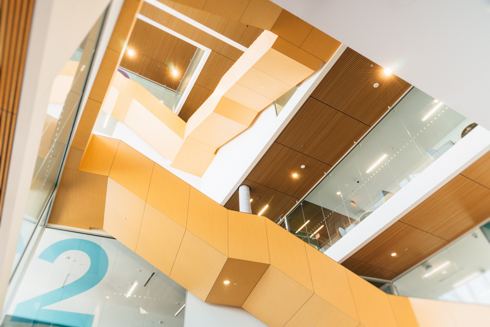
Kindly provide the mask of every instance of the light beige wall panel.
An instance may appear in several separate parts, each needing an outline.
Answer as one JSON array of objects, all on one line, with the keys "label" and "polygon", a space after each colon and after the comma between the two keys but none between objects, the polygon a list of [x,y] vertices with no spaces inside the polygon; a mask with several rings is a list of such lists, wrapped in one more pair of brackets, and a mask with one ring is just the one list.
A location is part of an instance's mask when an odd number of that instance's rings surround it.
[{"label": "light beige wall panel", "polygon": [[[111,114],[111,116],[121,121],[125,120],[129,109],[136,93],[137,85],[138,84],[131,80],[126,78],[125,77],[121,87],[117,88],[119,92],[119,94]],[[115,76],[120,75],[119,73]],[[115,85],[112,86],[116,87]]]},{"label": "light beige wall panel", "polygon": [[427,299],[409,298],[410,304],[412,308],[418,324],[421,327],[455,327],[457,326],[453,320],[453,318],[448,310],[448,308],[443,301],[436,301]]},{"label": "light beige wall panel", "polygon": [[238,82],[240,84],[270,99],[273,101],[288,91],[292,87],[287,84],[268,75],[255,68],[252,68],[243,75]]},{"label": "light beige wall panel", "polygon": [[202,150],[208,153],[213,153],[214,150],[215,152],[215,148],[207,144],[193,138],[190,137],[186,139],[186,143],[194,147]]},{"label": "light beige wall panel", "polygon": [[155,118],[148,109],[147,109],[140,103],[134,98],[130,106],[126,117],[123,122],[139,135],[141,136],[145,131],[148,121]]},{"label": "light beige wall panel", "polygon": [[311,275],[305,248],[306,244],[298,238],[295,237],[284,229],[268,219],[267,218],[266,222],[271,264],[281,271],[289,276],[312,292],[313,291],[313,287],[311,279]]},{"label": "light beige wall panel", "polygon": [[228,215],[229,252],[229,257],[238,259],[264,263],[270,263],[266,226],[266,218],[261,216],[229,210]]},{"label": "light beige wall panel", "polygon": [[306,246],[306,252],[310,268],[314,292],[319,296],[347,314],[355,320],[359,320],[359,318],[350,287],[349,281],[347,275],[346,269],[317,250],[310,246]]},{"label": "light beige wall panel", "polygon": [[257,112],[226,97],[222,97],[218,105],[215,109],[214,113],[220,115],[229,119],[241,125],[241,128],[246,128],[252,123],[256,116]]},{"label": "light beige wall panel", "polygon": [[366,327],[389,327],[398,326],[390,303],[388,299],[388,295],[360,277],[349,271],[347,273],[353,296],[361,324]]},{"label": "light beige wall panel", "polygon": [[[269,264],[243,260],[228,258],[205,302],[220,304],[235,306],[241,306],[252,291],[269,266]],[[229,281],[229,284],[225,284],[224,281]]]},{"label": "light beige wall panel", "polygon": [[189,144],[187,143],[189,142],[184,142],[178,153],[179,158],[180,156],[189,160],[195,161],[205,166],[209,166],[214,159],[215,157],[214,151],[213,153],[209,153],[193,146]]},{"label": "light beige wall panel", "polygon": [[171,272],[169,276],[171,278],[203,301],[205,301],[221,271],[227,259],[227,257],[217,250],[187,230],[182,241],[178,254]]},{"label": "light beige wall panel", "polygon": [[268,98],[239,84],[235,84],[223,95],[230,99],[247,107],[258,112],[266,108],[270,104],[273,102]]},{"label": "light beige wall panel", "polygon": [[153,161],[142,154],[125,143],[121,142],[118,148],[109,176],[110,178],[119,183],[142,199],[146,200],[153,168],[154,164]]},{"label": "light beige wall panel", "polygon": [[389,300],[399,327],[417,327],[418,324],[408,298],[401,296],[388,295]]},{"label": "light beige wall panel", "polygon": [[187,229],[195,235],[225,255],[228,255],[228,222],[227,209],[226,209],[197,190],[191,187],[190,193],[189,206],[187,225]]},{"label": "light beige wall panel", "polygon": [[151,118],[146,121],[145,127],[140,136],[147,142],[155,149],[159,149],[158,148],[167,132],[168,132],[168,127],[162,122],[150,113]]},{"label": "light beige wall panel", "polygon": [[173,220],[183,227],[187,227],[187,217],[189,202],[190,186],[186,183],[165,169],[160,166],[155,164],[150,184],[147,200],[148,203],[160,211],[166,216]]},{"label": "light beige wall panel", "polygon": [[180,156],[175,158],[172,162],[170,166],[177,169],[181,170],[198,177],[202,177],[206,171],[208,166],[204,165],[201,164],[195,161],[184,158]]},{"label": "light beige wall panel", "polygon": [[469,326],[476,327],[482,327],[490,325],[490,307],[486,305],[482,305],[465,303],[460,303],[440,301],[444,303],[451,315],[454,324],[458,327],[465,327]]},{"label": "light beige wall panel", "polygon": [[146,89],[140,84],[138,83],[136,88],[135,99],[142,105],[150,111],[153,106],[155,98],[156,97]]},{"label": "light beige wall panel", "polygon": [[173,161],[177,155],[178,152],[184,141],[182,138],[181,138],[171,130],[167,129],[160,144],[156,150],[161,154],[167,159]]},{"label": "light beige wall panel", "polygon": [[151,205],[147,203],[145,207],[143,218],[136,248],[136,253],[152,264],[158,269],[169,276],[175,260],[186,229],[173,220],[169,218]]},{"label": "light beige wall panel", "polygon": [[116,139],[101,136],[93,134],[91,137],[83,156],[79,168],[80,170],[102,175],[108,176],[114,160],[120,141]]},{"label": "light beige wall panel", "polygon": [[287,323],[285,327],[321,326],[324,327],[355,327],[359,325],[359,322],[354,319],[320,297],[318,295],[314,294]]},{"label": "light beige wall panel", "polygon": [[138,239],[145,206],[145,201],[140,198],[120,184],[109,178],[108,181],[104,220],[103,229],[133,251],[135,251]]},{"label": "light beige wall panel", "polygon": [[272,48],[282,53],[300,63],[313,70],[317,70],[322,62],[322,60],[303,50],[299,48],[291,43],[280,37],[274,42]]},{"label": "light beige wall panel", "polygon": [[243,305],[243,308],[266,324],[271,327],[283,327],[290,319],[307,301],[313,294],[312,292],[271,265],[267,270]]}]

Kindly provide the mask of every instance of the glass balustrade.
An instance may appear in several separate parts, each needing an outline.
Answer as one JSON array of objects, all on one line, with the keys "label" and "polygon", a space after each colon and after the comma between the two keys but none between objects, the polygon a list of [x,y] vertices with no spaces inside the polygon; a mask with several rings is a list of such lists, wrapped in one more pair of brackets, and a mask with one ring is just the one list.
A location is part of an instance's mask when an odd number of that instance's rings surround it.
[{"label": "glass balustrade", "polygon": [[416,88],[412,88],[396,105],[316,186],[287,216],[287,224],[289,231],[311,245],[323,252],[346,235],[399,191],[413,180],[430,165],[452,147],[473,126],[471,121],[445,105]]},{"label": "glass balustrade", "polygon": [[274,103],[276,114],[277,115],[279,115],[282,110],[286,105],[289,101],[293,95],[294,95],[298,88],[297,86],[296,86],[292,88],[287,92],[277,99]]}]

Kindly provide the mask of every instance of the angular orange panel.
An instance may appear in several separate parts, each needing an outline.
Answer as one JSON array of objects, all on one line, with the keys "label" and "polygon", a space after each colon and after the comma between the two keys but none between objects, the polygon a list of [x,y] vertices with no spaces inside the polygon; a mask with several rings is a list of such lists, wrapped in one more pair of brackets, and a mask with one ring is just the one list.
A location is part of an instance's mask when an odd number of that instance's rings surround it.
[{"label": "angular orange panel", "polygon": [[114,160],[120,141],[116,139],[95,135],[93,134],[82,157],[79,170],[107,176],[108,176]]},{"label": "angular orange panel", "polygon": [[266,226],[266,218],[261,216],[254,215],[235,211],[228,210],[228,222],[229,244],[229,257],[238,259],[270,264],[270,262]]}]

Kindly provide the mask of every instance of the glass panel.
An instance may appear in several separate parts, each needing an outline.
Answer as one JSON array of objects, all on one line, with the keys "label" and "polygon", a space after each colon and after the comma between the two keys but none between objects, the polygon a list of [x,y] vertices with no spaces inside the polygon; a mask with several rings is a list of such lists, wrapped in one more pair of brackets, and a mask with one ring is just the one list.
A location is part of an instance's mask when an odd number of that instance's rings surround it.
[{"label": "glass panel", "polygon": [[279,115],[282,110],[286,105],[291,98],[297,90],[298,88],[299,87],[295,86],[283,95],[276,100],[274,102],[276,113],[276,115]]},{"label": "glass panel", "polygon": [[39,323],[44,325],[89,327],[94,326],[170,326],[178,327],[184,325],[184,312],[177,313],[185,303],[186,290],[115,239],[47,228],[44,233],[32,259],[8,313],[4,326],[13,326],[13,323]]},{"label": "glass panel", "polygon": [[26,247],[29,240],[34,231],[41,213],[45,209],[47,202],[55,187],[66,150],[78,112],[79,106],[97,42],[104,16],[103,14],[55,79],[51,89],[49,101],[33,176],[21,232],[19,238],[13,270],[15,270],[22,253]]},{"label": "glass panel", "polygon": [[490,244],[484,233],[490,229],[490,223],[480,228],[475,230],[437,254],[395,281],[394,283],[399,295],[451,301],[483,304],[490,305]]},{"label": "glass panel", "polygon": [[[288,216],[292,232],[323,252],[348,233],[374,212],[461,139],[461,134],[471,121],[414,87],[348,154],[345,158],[328,173],[323,179]],[[296,233],[296,229],[307,223],[300,233]]]}]

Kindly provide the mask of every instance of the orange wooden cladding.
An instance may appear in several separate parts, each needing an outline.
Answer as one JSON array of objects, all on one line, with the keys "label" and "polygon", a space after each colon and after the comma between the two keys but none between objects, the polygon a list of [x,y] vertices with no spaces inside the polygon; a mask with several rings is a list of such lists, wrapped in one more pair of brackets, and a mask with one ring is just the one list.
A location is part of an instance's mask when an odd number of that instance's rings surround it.
[{"label": "orange wooden cladding", "polygon": [[5,190],[9,168],[14,134],[22,82],[28,42],[34,4],[34,0],[25,0],[17,1],[1,0],[0,3],[0,218],[5,195]]}]

